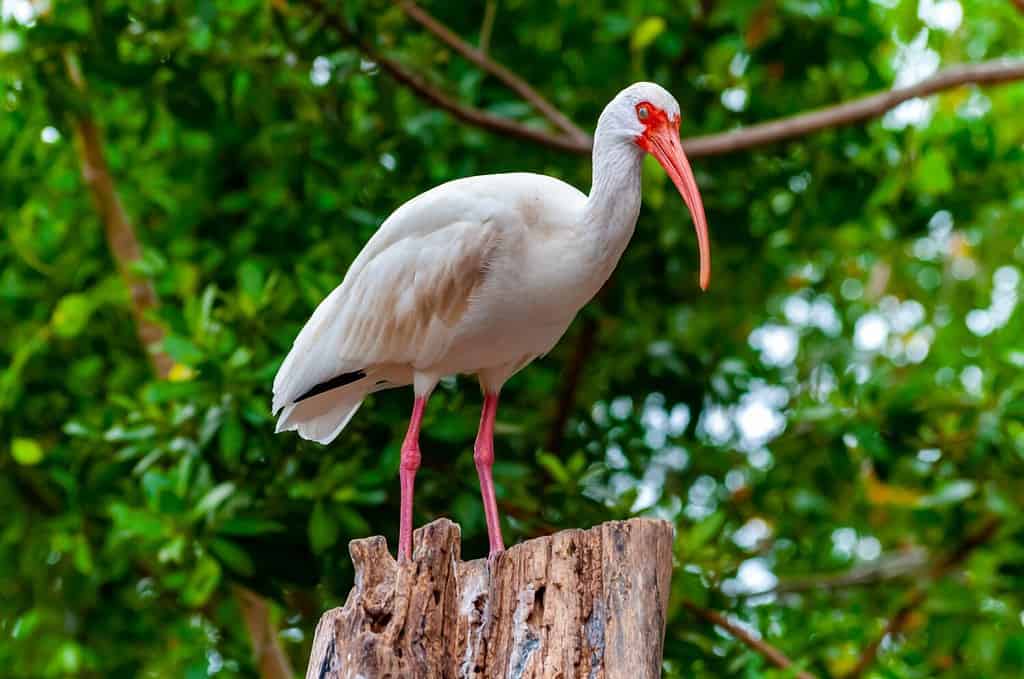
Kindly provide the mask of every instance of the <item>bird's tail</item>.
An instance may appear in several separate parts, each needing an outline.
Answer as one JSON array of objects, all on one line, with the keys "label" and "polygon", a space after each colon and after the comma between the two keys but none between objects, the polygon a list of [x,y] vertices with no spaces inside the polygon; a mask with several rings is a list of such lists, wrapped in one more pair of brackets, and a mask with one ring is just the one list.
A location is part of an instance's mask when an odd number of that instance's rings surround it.
[{"label": "bird's tail", "polygon": [[295,430],[301,437],[326,445],[337,437],[355,414],[367,394],[367,390],[360,385],[350,386],[332,390],[287,406],[280,413],[276,428],[277,432]]}]

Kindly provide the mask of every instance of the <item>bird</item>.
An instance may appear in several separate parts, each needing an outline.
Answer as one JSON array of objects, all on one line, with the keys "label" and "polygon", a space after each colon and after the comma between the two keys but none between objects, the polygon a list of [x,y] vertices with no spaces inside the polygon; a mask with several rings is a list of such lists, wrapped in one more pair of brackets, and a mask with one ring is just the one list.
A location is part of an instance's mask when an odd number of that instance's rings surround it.
[{"label": "bird", "polygon": [[600,113],[593,138],[592,182],[589,194],[551,176],[521,172],[464,177],[443,183],[403,203],[383,222],[351,264],[339,285],[320,303],[298,335],[274,378],[272,407],[277,432],[296,431],[300,437],[326,445],[337,438],[369,394],[386,389],[413,386],[412,412],[400,454],[399,563],[412,558],[413,487],[421,459],[419,440],[421,423],[429,396],[442,378],[459,374],[476,375],[484,396],[474,453],[488,535],[490,560],[505,551],[493,482],[494,428],[501,389],[508,379],[556,345],[582,307],[592,299],[610,277],[634,232],[641,205],[641,170],[644,154],[651,154],[665,170],[688,208],[696,230],[699,253],[699,287],[706,290],[710,279],[710,246],[702,198],[679,136],[681,113],[675,97],[656,83],[637,82],[620,91]]}]

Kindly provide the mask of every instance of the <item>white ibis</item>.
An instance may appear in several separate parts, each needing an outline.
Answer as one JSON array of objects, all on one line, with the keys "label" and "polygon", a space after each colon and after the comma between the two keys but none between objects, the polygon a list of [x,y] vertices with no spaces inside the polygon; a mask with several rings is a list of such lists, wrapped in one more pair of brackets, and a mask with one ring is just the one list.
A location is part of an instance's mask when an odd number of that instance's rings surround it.
[{"label": "white ibis", "polygon": [[710,253],[701,196],[679,139],[680,110],[673,96],[657,84],[641,82],[625,88],[602,110],[594,137],[592,186],[589,196],[560,180],[538,174],[514,173],[467,177],[440,185],[406,202],[385,220],[349,268],[341,284],[320,304],[297,337],[273,384],[273,412],[278,416],[277,431],[296,430],[301,437],[327,445],[339,435],[369,393],[412,384],[415,403],[401,450],[399,560],[412,555],[412,511],[414,479],[421,460],[418,438],[426,401],[441,378],[453,374],[476,374],[485,396],[474,452],[486,518],[491,559],[504,550],[492,477],[493,433],[500,389],[513,374],[554,347],[582,306],[594,296],[610,276],[634,231],[641,202],[641,164],[645,151],[656,158],[679,190],[695,222],[700,256],[700,287],[705,289],[710,279]]}]

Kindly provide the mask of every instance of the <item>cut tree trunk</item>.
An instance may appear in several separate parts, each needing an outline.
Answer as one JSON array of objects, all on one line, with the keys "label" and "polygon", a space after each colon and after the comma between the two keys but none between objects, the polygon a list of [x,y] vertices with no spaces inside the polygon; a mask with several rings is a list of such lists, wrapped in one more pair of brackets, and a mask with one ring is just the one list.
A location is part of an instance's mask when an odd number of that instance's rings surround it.
[{"label": "cut tree trunk", "polygon": [[492,570],[486,559],[460,561],[460,527],[443,518],[416,530],[414,556],[411,562],[398,565],[388,552],[385,538],[378,536],[350,542],[350,553],[355,566],[355,584],[344,606],[325,612],[317,626],[306,679],[469,679],[653,679],[660,676],[666,611],[672,568],[673,528],[668,522],[645,519],[606,523],[588,530],[568,530],[515,545],[499,557]]}]

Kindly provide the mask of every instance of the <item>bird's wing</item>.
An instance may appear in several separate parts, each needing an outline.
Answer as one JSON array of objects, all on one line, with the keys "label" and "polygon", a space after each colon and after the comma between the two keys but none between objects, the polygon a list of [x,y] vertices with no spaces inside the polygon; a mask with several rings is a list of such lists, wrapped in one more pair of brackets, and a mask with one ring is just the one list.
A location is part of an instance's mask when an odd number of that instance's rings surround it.
[{"label": "bird's wing", "polygon": [[429,191],[399,208],[382,226],[353,263],[341,284],[320,304],[299,335],[274,380],[274,412],[315,389],[329,386],[330,382],[380,365],[428,365],[443,356],[475,294],[486,278],[488,266],[499,245],[515,226],[500,200],[491,200],[468,187],[451,186],[457,182]]}]

